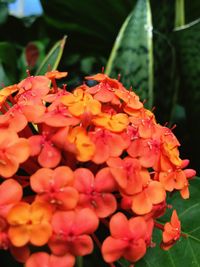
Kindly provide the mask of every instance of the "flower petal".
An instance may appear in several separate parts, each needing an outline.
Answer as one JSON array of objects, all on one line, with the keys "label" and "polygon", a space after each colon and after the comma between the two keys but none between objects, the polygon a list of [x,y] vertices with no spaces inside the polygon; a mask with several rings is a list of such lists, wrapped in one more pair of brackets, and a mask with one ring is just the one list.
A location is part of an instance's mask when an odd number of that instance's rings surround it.
[{"label": "flower petal", "polygon": [[52,228],[50,224],[51,223],[45,222],[38,224],[33,224],[31,228],[30,237],[30,243],[36,246],[41,246],[45,245],[48,241],[50,237],[52,234]]},{"label": "flower petal", "polygon": [[78,256],[82,256],[87,255],[91,253],[92,253],[93,249],[93,242],[91,237],[87,235],[81,235],[77,237],[71,245],[70,251],[73,255]]},{"label": "flower petal", "polygon": [[96,215],[91,209],[87,208],[80,210],[76,212],[74,224],[75,232],[76,235],[87,234],[91,234],[97,229],[99,222],[99,221]]},{"label": "flower petal", "polygon": [[123,255],[125,259],[126,259],[132,262],[135,262],[142,258],[145,255],[146,251],[146,244],[144,240],[143,239],[139,239],[136,244],[130,245],[126,251],[125,249],[124,255]]},{"label": "flower petal", "polygon": [[123,256],[124,252],[128,246],[126,241],[120,239],[116,239],[112,237],[109,237],[105,239],[102,245],[102,253],[103,257],[106,262],[111,263],[117,260]]},{"label": "flower petal", "polygon": [[111,235],[115,238],[120,238],[129,237],[130,233],[129,229],[129,225],[128,221],[126,217],[123,213],[119,212],[112,216],[112,217],[110,221],[110,229]]},{"label": "flower petal", "polygon": [[17,247],[21,247],[25,245],[29,242],[29,231],[27,225],[21,225],[17,226],[11,226],[8,231],[8,233],[10,240],[13,245]]}]

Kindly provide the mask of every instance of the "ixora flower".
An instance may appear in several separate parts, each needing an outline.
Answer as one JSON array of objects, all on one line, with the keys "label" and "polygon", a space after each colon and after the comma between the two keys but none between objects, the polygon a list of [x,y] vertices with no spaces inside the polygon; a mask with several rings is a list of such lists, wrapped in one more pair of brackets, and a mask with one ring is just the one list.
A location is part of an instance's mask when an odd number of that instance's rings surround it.
[{"label": "ixora flower", "polygon": [[114,215],[110,221],[110,226],[111,236],[106,238],[103,244],[102,249],[102,253],[104,258],[106,262],[113,262],[122,257],[122,256],[126,259],[132,262],[136,262],[145,255],[146,251],[147,245],[151,236],[153,227],[153,221],[151,220],[146,222],[144,218],[140,217],[131,218],[129,221],[123,213],[118,213]]},{"label": "ixora flower", "polygon": [[162,230],[162,239],[160,247],[165,250],[170,249],[183,234],[181,230],[181,223],[176,212],[172,213],[171,221],[162,225],[157,221],[170,208],[168,204],[168,194],[178,190],[183,200],[189,198],[189,181],[197,172],[187,168],[189,160],[181,159],[179,153],[179,142],[171,130],[157,123],[154,114],[146,108],[134,92],[126,89],[121,82],[102,73],[86,77],[86,79],[96,81],[95,86],[89,86],[84,83],[68,93],[65,85],[60,88],[55,80],[67,77],[67,73],[55,70],[40,76],[30,76],[16,84],[3,88],[0,95],[0,249],[8,250],[14,258],[26,267],[75,267],[77,258],[93,253],[95,246],[99,248],[105,262],[114,267],[117,260],[124,258],[132,266],[144,256],[153,243],[153,232],[155,228]]}]

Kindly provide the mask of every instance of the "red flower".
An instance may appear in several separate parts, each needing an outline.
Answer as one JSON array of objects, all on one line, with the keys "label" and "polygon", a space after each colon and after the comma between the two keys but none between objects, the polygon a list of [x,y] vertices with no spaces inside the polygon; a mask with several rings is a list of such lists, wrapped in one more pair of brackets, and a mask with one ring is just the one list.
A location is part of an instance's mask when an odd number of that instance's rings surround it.
[{"label": "red flower", "polygon": [[151,238],[153,226],[153,221],[146,222],[143,217],[135,217],[128,220],[127,219],[124,214],[120,213],[116,213],[118,214],[113,215],[110,221],[110,228],[111,236],[107,237],[104,241],[102,247],[102,252],[104,260],[109,263],[113,262],[117,260],[122,257],[132,262],[135,262],[142,258],[146,254],[147,243],[149,243],[149,239]]},{"label": "red flower", "polygon": [[30,177],[30,183],[31,187],[37,194],[36,200],[41,201],[46,201],[55,206],[56,208],[64,210],[74,209],[77,204],[78,200],[78,194],[77,190],[73,187],[74,175],[72,171],[69,167],[65,166],[60,166],[53,170],[46,168],[42,168],[40,169]]},{"label": "red flower", "polygon": [[6,216],[11,208],[17,203],[21,200],[23,193],[22,187],[21,186],[18,182],[13,179],[9,179],[5,181],[0,185],[0,216],[6,217]]},{"label": "red flower", "polygon": [[86,79],[89,80],[94,80],[99,82],[100,83],[94,86],[86,88],[86,92],[90,93],[90,94],[94,95],[94,98],[103,103],[111,102],[113,104],[120,104],[120,102],[118,98],[115,94],[115,91],[119,89],[123,88],[122,84],[118,81],[116,79],[112,79],[110,78],[105,74],[100,73],[93,76],[87,76]]},{"label": "red flower", "polygon": [[113,194],[111,194],[116,188],[115,180],[111,174],[109,168],[103,168],[97,173],[95,177],[91,171],[85,168],[79,168],[74,171],[75,180],[74,187],[78,190],[80,195],[78,204],[79,208],[84,208],[88,207],[94,210],[97,216],[101,218],[107,217],[115,211],[117,207],[117,203],[115,198]]},{"label": "red flower", "polygon": [[73,255],[67,254],[61,257],[58,257],[52,254],[50,254],[50,255],[45,252],[36,252],[38,253],[34,253],[30,256],[26,262],[25,267],[73,267],[75,263],[75,259]]},{"label": "red flower", "polygon": [[86,208],[87,209],[82,209],[78,211],[74,211],[56,212],[52,219],[53,235],[49,242],[49,246],[53,253],[58,256],[62,256],[68,253],[77,256],[83,256],[89,254],[93,251],[93,243],[91,237],[88,235],[93,233],[97,229],[98,225],[98,219],[94,212],[90,209]]},{"label": "red flower", "polygon": [[149,181],[150,177],[149,173],[146,169],[142,168],[138,160],[128,157],[127,157],[123,159],[119,158],[110,158],[107,162],[111,172],[122,191],[122,192],[126,194],[131,195],[141,192],[143,188],[143,184],[145,184]]},{"label": "red flower", "polygon": [[29,141],[31,149],[31,156],[37,156],[39,164],[43,167],[48,168],[53,168],[57,166],[61,160],[61,150],[56,146],[52,140],[57,130],[44,124],[41,135],[34,135],[29,138]]}]

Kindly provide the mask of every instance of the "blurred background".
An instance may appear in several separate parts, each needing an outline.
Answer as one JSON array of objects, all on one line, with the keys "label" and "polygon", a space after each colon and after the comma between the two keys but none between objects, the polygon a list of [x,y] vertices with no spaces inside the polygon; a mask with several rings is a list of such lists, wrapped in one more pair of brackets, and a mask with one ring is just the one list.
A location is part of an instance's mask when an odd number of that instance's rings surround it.
[{"label": "blurred background", "polygon": [[15,83],[26,76],[26,70],[29,69],[32,74],[36,73],[38,68],[54,45],[65,36],[67,37],[62,56],[58,68],[69,72],[67,82],[69,90],[81,83],[84,77],[101,71],[103,66],[106,72],[114,78],[121,74],[121,80],[127,88],[133,87],[149,109],[154,109],[158,122],[173,127],[174,123],[178,126],[173,130],[181,142],[181,158],[188,157],[191,161],[190,167],[200,170],[199,152],[200,148],[199,136],[200,128],[200,0],[194,0],[103,0],[75,0],[16,0],[0,0],[0,84],[2,88],[7,85]]}]

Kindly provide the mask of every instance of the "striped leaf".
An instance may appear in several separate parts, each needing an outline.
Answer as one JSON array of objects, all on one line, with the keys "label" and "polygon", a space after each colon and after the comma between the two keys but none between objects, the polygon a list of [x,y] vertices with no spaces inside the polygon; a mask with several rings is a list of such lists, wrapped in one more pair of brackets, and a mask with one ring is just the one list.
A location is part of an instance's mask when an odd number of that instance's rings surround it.
[{"label": "striped leaf", "polygon": [[136,6],[127,18],[123,24],[120,30],[114,45],[106,67],[106,73],[116,78],[118,74],[121,74],[121,78],[126,87],[132,86],[136,91],[142,99],[146,99],[148,107],[151,107],[153,102],[153,54],[152,29],[151,14],[150,5],[148,0],[138,0]]}]

